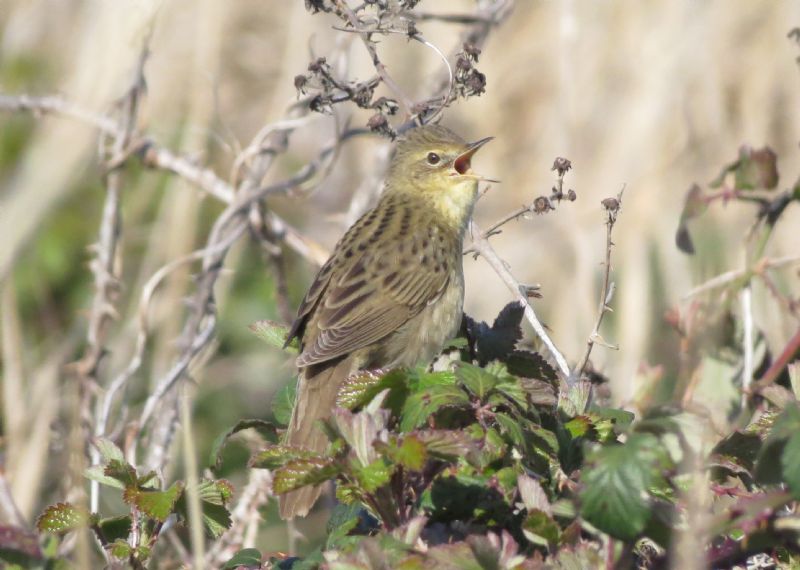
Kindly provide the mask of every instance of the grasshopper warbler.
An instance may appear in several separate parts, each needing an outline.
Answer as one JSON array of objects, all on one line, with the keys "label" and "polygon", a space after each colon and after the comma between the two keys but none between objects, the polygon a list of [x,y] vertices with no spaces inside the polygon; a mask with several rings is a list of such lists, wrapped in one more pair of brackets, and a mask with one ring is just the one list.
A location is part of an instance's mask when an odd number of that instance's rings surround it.
[{"label": "grasshopper warbler", "polygon": [[[462,261],[463,237],[478,194],[478,181],[486,179],[472,172],[470,159],[491,137],[470,144],[443,126],[425,126],[411,130],[398,144],[387,174],[384,191],[376,206],[357,220],[336,245],[331,256],[318,273],[301,304],[287,341],[298,337],[301,350],[296,362],[300,371],[295,404],[285,443],[324,453],[328,440],[316,421],[330,417],[340,385],[351,374],[361,369],[408,366],[431,360],[457,332],[461,323],[464,292]],[[279,497],[281,517],[305,516],[318,498],[322,487],[300,489]]]}]

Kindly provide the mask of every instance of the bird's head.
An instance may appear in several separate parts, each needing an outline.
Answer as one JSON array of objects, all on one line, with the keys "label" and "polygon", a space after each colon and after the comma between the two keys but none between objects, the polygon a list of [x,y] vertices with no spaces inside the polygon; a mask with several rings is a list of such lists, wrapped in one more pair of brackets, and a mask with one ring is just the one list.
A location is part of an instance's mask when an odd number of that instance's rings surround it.
[{"label": "bird's head", "polygon": [[471,162],[473,155],[494,137],[489,137],[470,143],[448,129],[437,124],[412,129],[399,141],[387,176],[387,192],[399,192],[423,199],[442,214],[448,220],[463,227],[467,223],[477,196],[479,180],[494,181],[472,171]]}]

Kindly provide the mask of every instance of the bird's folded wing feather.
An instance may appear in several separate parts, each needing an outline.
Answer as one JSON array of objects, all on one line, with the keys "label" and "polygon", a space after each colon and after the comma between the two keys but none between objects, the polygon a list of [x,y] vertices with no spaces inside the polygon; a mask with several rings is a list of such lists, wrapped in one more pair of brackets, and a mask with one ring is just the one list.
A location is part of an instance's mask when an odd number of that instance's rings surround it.
[{"label": "bird's folded wing feather", "polygon": [[306,307],[307,329],[303,351],[297,360],[297,365],[302,367],[327,361],[376,343],[399,328],[442,294],[447,284],[449,272],[445,270],[434,272],[417,264],[399,263],[399,258],[386,251],[375,251],[363,255],[349,263],[333,263],[331,270],[319,272],[327,283],[315,283],[309,292],[317,290],[314,306]]}]

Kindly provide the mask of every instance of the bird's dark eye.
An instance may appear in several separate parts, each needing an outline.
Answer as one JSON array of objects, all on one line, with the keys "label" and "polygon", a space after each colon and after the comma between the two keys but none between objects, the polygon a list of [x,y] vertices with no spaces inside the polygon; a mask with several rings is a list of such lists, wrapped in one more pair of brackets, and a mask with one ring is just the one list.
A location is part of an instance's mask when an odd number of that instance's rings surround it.
[{"label": "bird's dark eye", "polygon": [[433,152],[429,152],[427,156],[427,160],[428,164],[432,165],[436,165],[440,162],[441,158],[437,153]]}]

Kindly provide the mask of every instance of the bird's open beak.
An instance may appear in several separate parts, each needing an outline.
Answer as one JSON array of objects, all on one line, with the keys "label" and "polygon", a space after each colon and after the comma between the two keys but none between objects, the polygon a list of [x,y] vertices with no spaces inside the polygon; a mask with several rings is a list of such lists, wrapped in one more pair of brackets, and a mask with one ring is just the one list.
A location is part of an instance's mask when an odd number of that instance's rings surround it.
[{"label": "bird's open beak", "polygon": [[479,149],[495,137],[487,137],[468,144],[467,150],[458,156],[453,162],[453,168],[454,172],[450,175],[457,176],[467,177],[473,179],[491,182],[500,182],[477,174],[471,171],[471,158]]}]

